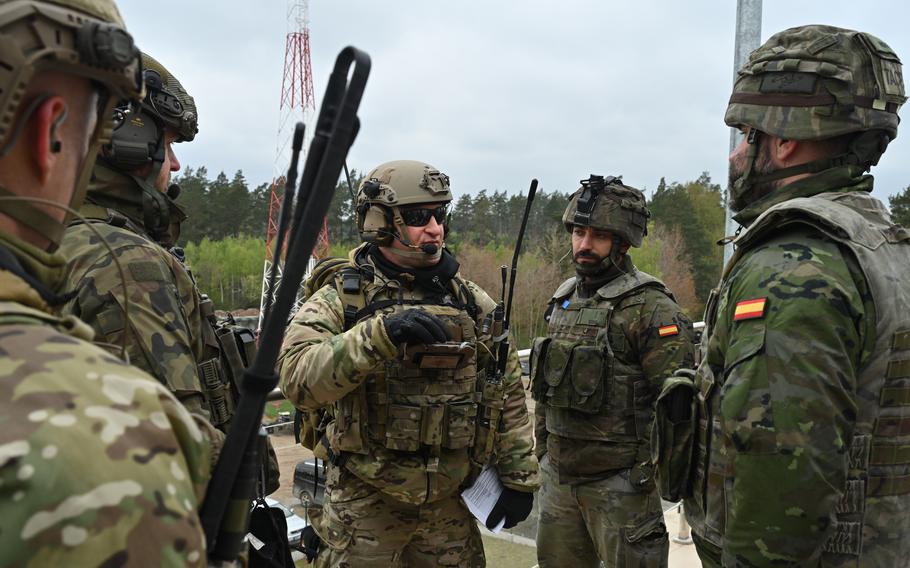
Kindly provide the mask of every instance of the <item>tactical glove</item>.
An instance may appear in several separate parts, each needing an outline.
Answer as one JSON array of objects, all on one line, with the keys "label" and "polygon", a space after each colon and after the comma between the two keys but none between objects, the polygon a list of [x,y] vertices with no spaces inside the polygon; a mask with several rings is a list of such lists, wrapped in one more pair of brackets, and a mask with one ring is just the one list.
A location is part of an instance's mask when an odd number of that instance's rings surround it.
[{"label": "tactical glove", "polygon": [[531,512],[533,504],[533,493],[519,491],[504,487],[502,493],[490,513],[485,523],[486,527],[491,530],[497,526],[504,517],[505,523],[504,528],[511,528],[527,518]]},{"label": "tactical glove", "polygon": [[321,540],[315,531],[312,526],[306,526],[302,532],[300,542],[300,548],[307,558],[308,563],[312,563],[317,556],[321,544]]},{"label": "tactical glove", "polygon": [[451,335],[444,323],[439,317],[417,309],[410,309],[387,316],[383,320],[386,331],[392,343],[399,345],[410,343],[414,343],[427,345],[438,342],[445,342],[451,340]]}]

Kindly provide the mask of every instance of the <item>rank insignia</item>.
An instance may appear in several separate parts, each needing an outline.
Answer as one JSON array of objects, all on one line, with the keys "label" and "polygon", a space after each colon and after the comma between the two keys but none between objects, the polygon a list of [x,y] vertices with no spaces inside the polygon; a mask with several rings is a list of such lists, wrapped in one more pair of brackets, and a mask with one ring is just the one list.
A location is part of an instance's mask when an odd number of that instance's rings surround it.
[{"label": "rank insignia", "polygon": [[741,301],[736,304],[733,320],[738,321],[749,319],[763,318],[766,305],[766,298],[758,298],[749,300]]},{"label": "rank insignia", "polygon": [[659,337],[667,337],[671,336],[678,335],[679,329],[676,324],[669,324],[671,325],[662,326],[658,328]]}]

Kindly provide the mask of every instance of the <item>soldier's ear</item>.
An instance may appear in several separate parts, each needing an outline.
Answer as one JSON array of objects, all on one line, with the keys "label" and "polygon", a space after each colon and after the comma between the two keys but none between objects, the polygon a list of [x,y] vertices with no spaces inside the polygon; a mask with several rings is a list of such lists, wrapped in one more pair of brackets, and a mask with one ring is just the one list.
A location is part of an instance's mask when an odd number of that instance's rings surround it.
[{"label": "soldier's ear", "polygon": [[61,96],[53,95],[47,97],[39,103],[32,116],[28,118],[23,142],[28,145],[27,149],[37,178],[42,183],[46,183],[60,157],[61,143],[60,138],[60,126],[67,115],[67,104]]},{"label": "soldier's ear", "polygon": [[771,155],[775,165],[779,167],[785,167],[802,163],[809,161],[801,156],[807,149],[805,143],[795,140],[789,140],[773,136],[771,137],[766,137],[766,143],[770,145]]}]

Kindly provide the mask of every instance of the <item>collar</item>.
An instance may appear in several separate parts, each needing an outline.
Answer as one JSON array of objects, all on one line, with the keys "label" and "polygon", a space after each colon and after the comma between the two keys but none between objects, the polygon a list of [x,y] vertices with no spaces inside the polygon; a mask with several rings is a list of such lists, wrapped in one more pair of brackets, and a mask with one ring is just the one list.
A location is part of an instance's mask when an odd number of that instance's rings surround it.
[{"label": "collar", "polygon": [[145,230],[143,208],[142,189],[132,176],[114,169],[99,158],[95,166],[86,199],[87,203],[111,209],[126,217],[135,225]]},{"label": "collar", "polygon": [[4,233],[0,233],[0,296],[3,300],[16,302],[51,314],[51,306],[58,305],[68,300],[67,296],[59,296],[58,292],[64,281],[66,262],[62,253],[50,253]]},{"label": "collar", "polygon": [[368,244],[361,247],[355,258],[359,259],[368,259],[370,263],[387,278],[399,281],[404,286],[415,288],[421,288],[429,292],[448,292],[450,283],[458,272],[460,265],[447,249],[443,249],[438,263],[430,267],[420,268],[406,268],[391,262],[383,256],[376,245]]},{"label": "collar", "polygon": [[748,226],[765,211],[773,206],[788,200],[797,198],[808,197],[827,192],[872,191],[874,179],[872,175],[865,175],[861,166],[847,165],[829,169],[795,181],[780,188],[764,198],[750,205],[734,215],[733,219],[741,225]]}]

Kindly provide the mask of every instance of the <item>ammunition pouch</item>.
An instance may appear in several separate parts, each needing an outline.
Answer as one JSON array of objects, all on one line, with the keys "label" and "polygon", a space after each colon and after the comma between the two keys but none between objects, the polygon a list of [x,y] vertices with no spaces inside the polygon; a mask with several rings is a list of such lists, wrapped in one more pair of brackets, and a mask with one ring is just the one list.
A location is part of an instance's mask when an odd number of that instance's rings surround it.
[{"label": "ammunition pouch", "polygon": [[586,345],[562,339],[538,338],[532,348],[533,371],[532,380],[532,395],[538,400],[546,402],[549,407],[556,408],[569,409],[587,414],[599,414],[605,405],[606,391],[605,368],[609,370],[611,359],[607,357],[604,348],[593,345]]},{"label": "ammunition pouch", "polygon": [[692,493],[693,453],[695,448],[695,385],[691,377],[678,374],[666,380],[657,399],[655,411],[655,420],[651,435],[652,462],[656,465],[656,478],[658,490],[663,499],[674,502],[690,497]]}]

